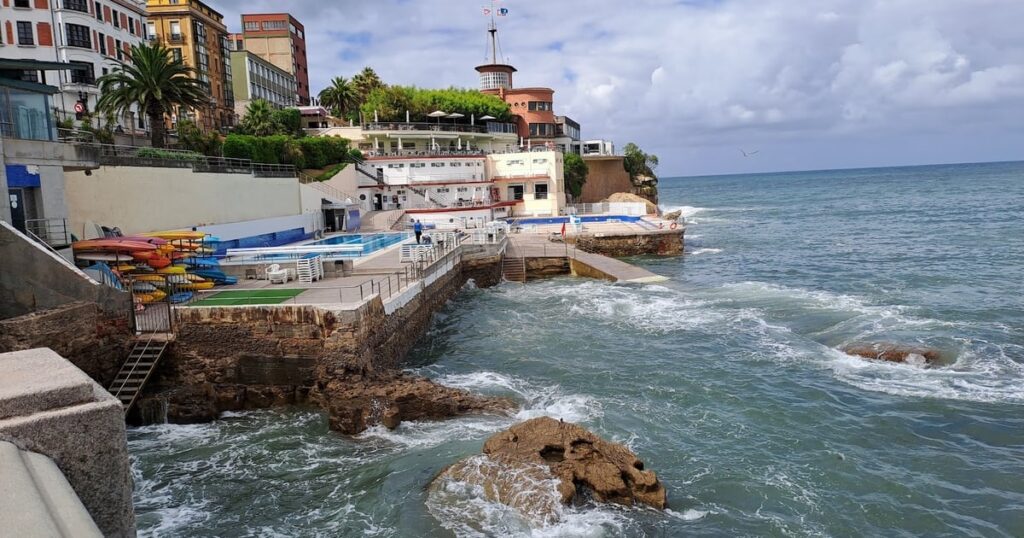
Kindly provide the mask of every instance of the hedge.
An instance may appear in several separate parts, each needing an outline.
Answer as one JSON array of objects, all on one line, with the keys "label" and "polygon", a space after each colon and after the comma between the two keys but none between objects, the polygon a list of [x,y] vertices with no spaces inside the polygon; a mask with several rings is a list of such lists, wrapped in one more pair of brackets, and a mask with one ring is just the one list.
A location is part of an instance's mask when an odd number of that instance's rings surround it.
[{"label": "hedge", "polygon": [[171,151],[163,149],[145,147],[136,150],[136,158],[176,160],[185,161],[197,161],[205,159],[205,156],[197,152],[191,151]]},{"label": "hedge", "polygon": [[274,135],[261,137],[249,135],[231,134],[226,137],[223,148],[224,156],[229,158],[248,159],[258,163],[281,164],[291,164],[299,168],[324,168],[330,165],[345,162],[349,154],[349,140],[338,137],[307,137],[297,138],[286,135]]}]

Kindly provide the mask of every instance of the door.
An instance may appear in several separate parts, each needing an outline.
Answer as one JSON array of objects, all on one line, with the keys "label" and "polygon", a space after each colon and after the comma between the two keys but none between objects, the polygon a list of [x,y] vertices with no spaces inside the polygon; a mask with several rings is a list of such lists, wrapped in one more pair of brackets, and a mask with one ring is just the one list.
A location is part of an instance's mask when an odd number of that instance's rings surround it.
[{"label": "door", "polygon": [[523,199],[524,187],[523,185],[513,185],[508,187],[508,199],[511,200],[519,201]]},{"label": "door", "polygon": [[375,211],[381,211],[383,208],[383,195],[380,193],[375,193],[374,196],[373,206]]},{"label": "door", "polygon": [[9,201],[12,219],[12,223],[16,229],[24,233],[26,231],[25,224],[25,198],[23,189],[18,188],[16,189],[9,189]]}]

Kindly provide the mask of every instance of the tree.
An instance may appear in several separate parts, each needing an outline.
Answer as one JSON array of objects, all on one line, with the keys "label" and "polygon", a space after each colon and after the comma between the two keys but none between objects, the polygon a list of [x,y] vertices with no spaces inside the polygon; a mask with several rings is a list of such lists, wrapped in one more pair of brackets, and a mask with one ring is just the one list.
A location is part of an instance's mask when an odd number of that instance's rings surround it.
[{"label": "tree", "polygon": [[195,70],[185,65],[182,60],[173,58],[169,49],[158,43],[150,44],[143,43],[131,46],[130,63],[123,64],[98,80],[101,95],[97,109],[122,116],[134,104],[147,115],[151,129],[152,147],[161,148],[166,146],[166,132],[165,117],[178,108],[197,108],[209,104],[209,90],[197,80]]},{"label": "tree", "polygon": [[355,94],[355,104],[354,108],[358,109],[366,100],[370,93],[374,90],[384,87],[382,80],[371,67],[365,67],[361,72],[352,77],[351,81]]},{"label": "tree", "polygon": [[178,122],[178,143],[179,149],[189,150],[209,156],[220,156],[223,142],[219,133],[215,132],[205,133],[193,122],[189,120],[182,120]]},{"label": "tree", "polygon": [[258,136],[266,136],[274,134],[279,130],[274,120],[272,107],[266,100],[260,99],[255,99],[250,102],[241,123],[243,128],[247,133]]},{"label": "tree", "polygon": [[410,111],[410,116],[416,121],[435,121],[426,115],[437,110],[460,113],[466,115],[464,121],[468,121],[470,116],[474,115],[478,118],[488,114],[500,121],[510,121],[511,114],[509,105],[496,96],[482,93],[476,90],[452,88],[444,89],[426,89],[402,86],[385,86],[371,92],[366,101],[361,107],[364,117],[373,117],[375,111],[381,121],[404,121],[406,111]]},{"label": "tree", "polygon": [[354,85],[348,80],[339,76],[332,79],[329,87],[322,90],[318,95],[321,104],[331,110],[332,114],[340,117],[354,110],[356,105],[356,94]]},{"label": "tree", "polygon": [[646,153],[634,143],[630,142],[623,148],[624,162],[624,168],[629,174],[631,179],[635,182],[642,177],[650,178],[656,180],[654,169],[658,164],[658,156]]},{"label": "tree", "polygon": [[564,156],[564,187],[566,192],[572,195],[574,199],[578,199],[581,195],[583,186],[586,182],[589,171],[586,163],[580,155],[573,153],[566,153]]},{"label": "tree", "polygon": [[284,108],[275,110],[272,116],[274,122],[278,127],[279,134],[286,134],[294,136],[302,136],[302,119],[300,111],[295,108]]}]

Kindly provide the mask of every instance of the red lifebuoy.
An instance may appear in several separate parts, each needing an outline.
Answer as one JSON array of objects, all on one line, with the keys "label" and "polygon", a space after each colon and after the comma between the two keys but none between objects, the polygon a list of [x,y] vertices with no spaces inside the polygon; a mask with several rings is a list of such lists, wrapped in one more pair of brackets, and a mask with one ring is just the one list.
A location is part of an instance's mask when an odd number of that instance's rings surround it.
[{"label": "red lifebuoy", "polygon": [[670,226],[670,229],[675,229],[678,227],[678,223],[674,222],[672,222]]}]

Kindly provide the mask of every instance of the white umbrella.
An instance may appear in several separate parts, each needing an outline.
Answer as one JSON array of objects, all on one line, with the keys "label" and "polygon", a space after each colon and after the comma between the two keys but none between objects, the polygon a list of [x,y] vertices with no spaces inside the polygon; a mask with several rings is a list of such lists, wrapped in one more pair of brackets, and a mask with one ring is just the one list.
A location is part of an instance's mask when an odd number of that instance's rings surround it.
[{"label": "white umbrella", "polygon": [[440,119],[441,117],[445,117],[449,114],[443,111],[437,110],[426,115],[430,117],[438,118],[438,124],[440,123]]},{"label": "white umbrella", "polygon": [[[454,112],[444,116],[447,118],[455,120],[456,119],[465,117],[464,116],[464,115],[460,113]],[[454,125],[455,121],[453,121]]]},{"label": "white umbrella", "polygon": [[483,121],[495,120],[496,118],[490,115],[486,115],[479,118],[482,122]]}]

